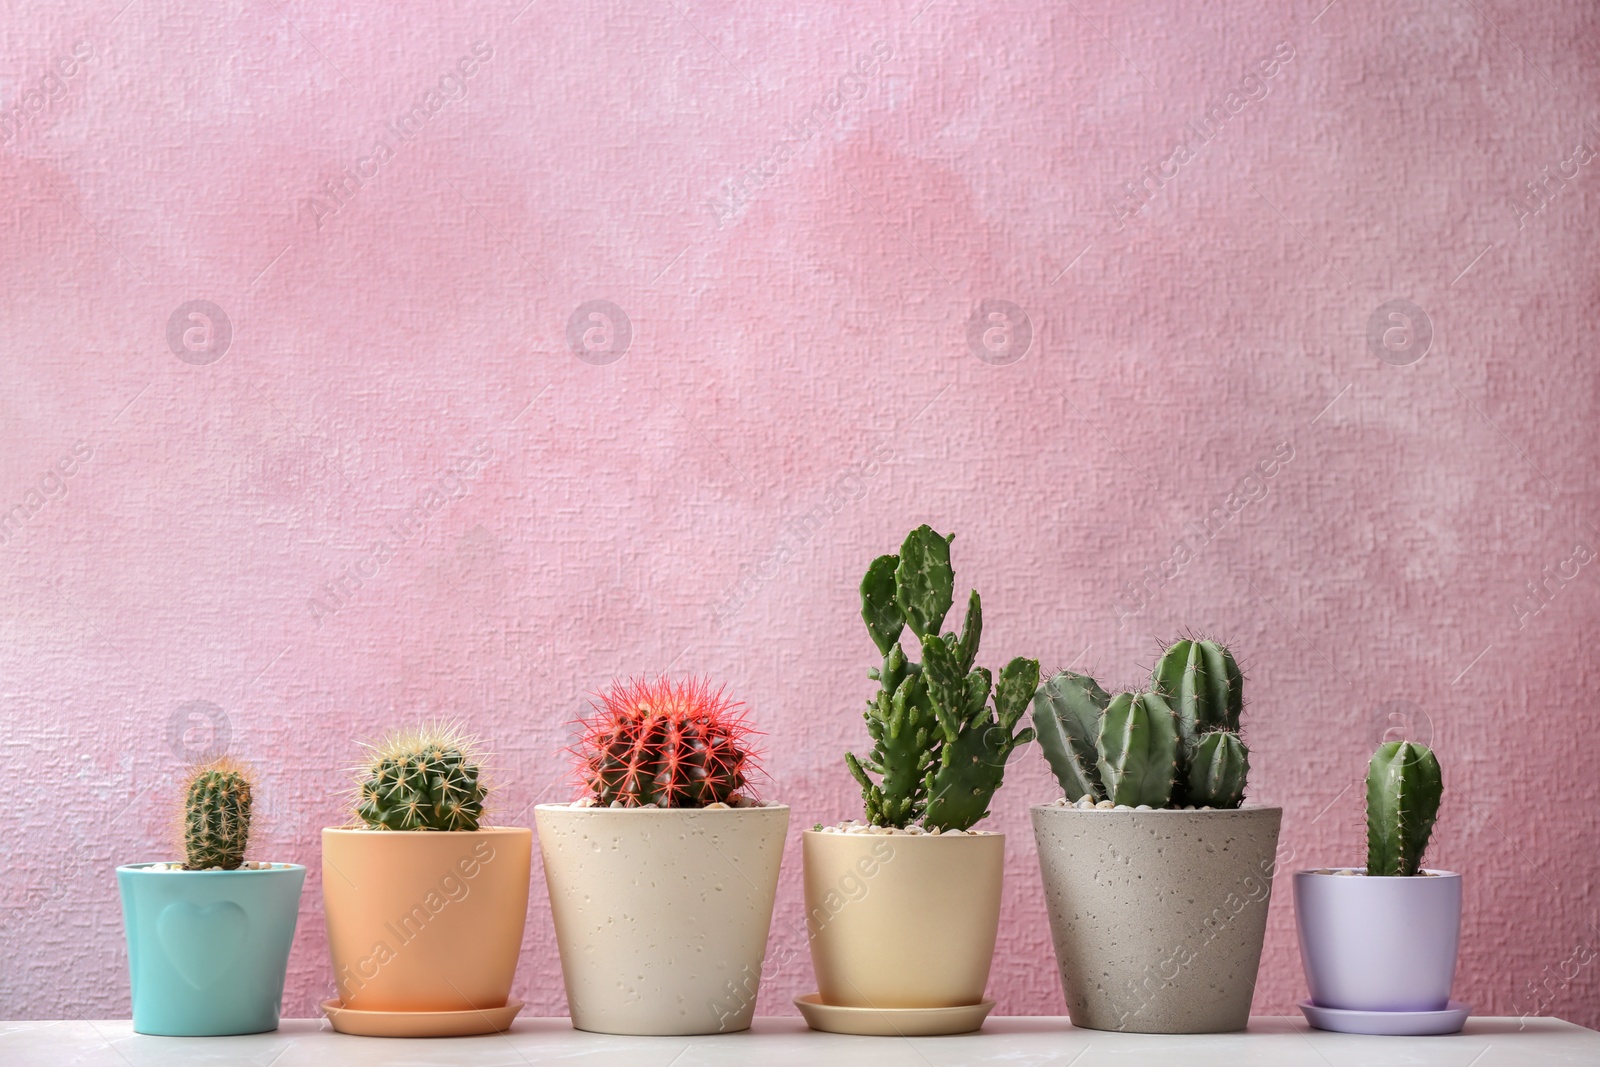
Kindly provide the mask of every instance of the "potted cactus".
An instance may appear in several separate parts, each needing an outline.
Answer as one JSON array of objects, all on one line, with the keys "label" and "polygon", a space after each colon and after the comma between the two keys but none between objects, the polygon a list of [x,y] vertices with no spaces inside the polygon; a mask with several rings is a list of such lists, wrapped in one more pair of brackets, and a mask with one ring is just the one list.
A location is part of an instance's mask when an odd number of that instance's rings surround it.
[{"label": "potted cactus", "polygon": [[[882,660],[867,674],[879,684],[863,712],[872,747],[865,758],[847,752],[844,763],[861,787],[866,819],[808,830],[802,837],[809,942],[819,990],[796,1001],[812,1027],[842,1033],[952,1033],[976,1030],[993,1004],[984,998],[998,927],[1004,853],[1004,835],[972,829],[985,817],[1012,751],[1032,739],[1032,729],[1017,729],[1038,682],[1038,662],[1018,656],[994,676],[976,663],[982,626],[981,597],[972,590],[960,634],[940,631],[953,602],[952,539],[922,524],[906,537],[899,552],[874,559],[860,586],[863,620]],[[901,639],[910,644],[921,660],[908,657]]]},{"label": "potted cactus", "polygon": [[169,1036],[223,1036],[273,1031],[278,1028],[287,961],[294,933],[306,868],[298,864],[246,861],[255,785],[251,768],[225,756],[191,771],[185,783],[182,820],[184,861],[120,865],[116,871],[127,940],[135,1032]]},{"label": "potted cactus", "polygon": [[369,748],[369,758],[358,768],[354,824],[322,830],[324,902],[337,996],[322,1004],[337,1031],[378,1036],[439,1036],[504,1031],[523,1004],[509,998],[526,919],[531,861],[531,829],[481,825],[489,791],[475,743],[454,726],[432,725],[396,732]]},{"label": "potted cactus", "polygon": [[661,680],[618,683],[602,694],[571,753],[580,794],[575,802],[538,805],[536,823],[572,1024],[579,1030],[631,1035],[693,1035],[745,1030],[753,1017],[789,814],[788,806],[757,800],[749,780],[759,771],[743,706],[706,682]]},{"label": "potted cactus", "polygon": [[1244,677],[1227,648],[1208,640],[1181,640],[1167,648],[1156,667],[1148,690],[1110,695],[1091,678],[1063,670],[1040,687],[1033,700],[1033,721],[1041,747],[1065,793],[1061,800],[1031,809],[1055,947],[1070,1018],[1077,1027],[1149,1033],[1200,1033],[1239,1030],[1246,1026],[1261,952],[1273,878],[1281,808],[1244,807],[1249,751],[1239,736]]},{"label": "potted cactus", "polygon": [[1296,872],[1294,879],[1296,918],[1303,965],[1312,996],[1300,1005],[1313,1027],[1363,1034],[1445,1034],[1459,1031],[1471,1009],[1449,998],[1457,961],[1463,880],[1458,873],[1423,868],[1422,864],[1443,794],[1441,769],[1434,754],[1424,745],[1403,741],[1381,744],[1371,759],[1366,780],[1368,856],[1365,868],[1328,868]]}]

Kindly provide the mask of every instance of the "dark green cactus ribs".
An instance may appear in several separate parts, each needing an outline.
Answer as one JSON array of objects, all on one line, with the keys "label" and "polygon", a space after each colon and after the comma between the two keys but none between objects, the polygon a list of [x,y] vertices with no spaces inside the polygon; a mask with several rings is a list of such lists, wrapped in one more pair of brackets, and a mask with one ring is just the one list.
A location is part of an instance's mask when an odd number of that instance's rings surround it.
[{"label": "dark green cactus ribs", "polygon": [[452,727],[436,726],[397,733],[372,748],[373,756],[358,784],[356,815],[370,828],[396,830],[477,831],[488,791],[472,743]]},{"label": "dark green cactus ribs", "polygon": [[[951,540],[923,524],[907,536],[898,555],[880,556],[871,563],[861,584],[862,617],[883,661],[868,673],[880,685],[863,714],[874,746],[866,758],[846,753],[846,764],[861,786],[868,822],[898,828],[919,821],[930,830],[968,829],[987,815],[989,802],[1003,780],[1004,767],[1012,752],[1033,738],[1032,728],[1016,729],[1038,686],[1038,662],[1018,656],[1003,668],[997,681],[986,668],[974,667],[983,625],[979,593],[971,591],[961,633],[939,632],[953,603],[954,581],[949,552]],[[906,627],[917,641],[922,661],[909,660],[899,642]]]},{"label": "dark green cactus ribs", "polygon": [[1423,745],[1405,741],[1380,744],[1369,764],[1367,780],[1368,876],[1417,876],[1437,817],[1443,790],[1441,769],[1433,752]]},{"label": "dark green cactus ribs", "polygon": [[1243,676],[1229,650],[1213,641],[1184,639],[1167,648],[1153,672],[1151,689],[1111,696],[1090,677],[1063,670],[1050,678],[1034,693],[1032,720],[1043,751],[1069,802],[1084,798],[1126,806],[1238,808],[1243,801],[1248,771],[1248,750],[1238,734],[1243,703]]},{"label": "dark green cactus ribs", "polygon": [[226,756],[193,770],[185,788],[184,828],[185,868],[192,870],[216,868],[236,871],[242,864],[248,845],[253,797],[252,775],[246,766]]}]

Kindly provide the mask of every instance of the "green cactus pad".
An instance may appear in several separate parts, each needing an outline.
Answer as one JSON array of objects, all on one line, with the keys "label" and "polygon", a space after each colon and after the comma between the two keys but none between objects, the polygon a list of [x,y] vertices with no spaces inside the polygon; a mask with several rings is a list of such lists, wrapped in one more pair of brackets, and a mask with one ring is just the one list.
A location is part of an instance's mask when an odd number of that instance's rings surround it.
[{"label": "green cactus pad", "polygon": [[[907,535],[899,553],[874,559],[861,583],[862,617],[884,661],[868,673],[880,686],[863,713],[874,748],[866,758],[846,753],[846,765],[861,787],[867,818],[873,825],[903,827],[918,820],[931,829],[968,829],[987,814],[989,801],[1002,782],[1004,767],[1014,749],[1032,739],[1032,729],[1014,730],[1037,684],[1038,662],[1019,658],[1007,665],[996,684],[987,670],[974,666],[982,631],[982,604],[976,591],[971,592],[961,633],[939,633],[953,602],[954,580],[949,558],[950,539],[923,525]],[[904,626],[916,636],[922,663],[909,661],[899,643]]]},{"label": "green cactus pad", "polygon": [[1418,874],[1437,816],[1443,790],[1441,769],[1434,754],[1425,746],[1410,742],[1391,742],[1380,745],[1369,763],[1367,782],[1368,854],[1367,873],[1372,876],[1412,876]]}]

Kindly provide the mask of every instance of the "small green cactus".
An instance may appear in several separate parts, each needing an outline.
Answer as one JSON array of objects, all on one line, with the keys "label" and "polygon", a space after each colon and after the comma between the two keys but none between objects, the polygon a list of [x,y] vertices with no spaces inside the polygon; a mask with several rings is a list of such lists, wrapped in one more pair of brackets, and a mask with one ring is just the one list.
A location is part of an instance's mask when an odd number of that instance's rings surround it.
[{"label": "small green cactus", "polygon": [[[866,759],[846,752],[845,763],[860,785],[869,823],[899,828],[918,821],[930,829],[968,829],[987,815],[989,802],[1003,780],[1004,767],[1012,752],[1033,738],[1033,729],[1015,730],[1038,686],[1038,663],[1018,656],[1002,669],[997,682],[988,670],[974,667],[982,628],[981,600],[972,590],[961,633],[939,632],[953,603],[954,578],[949,556],[950,540],[924,524],[907,535],[898,554],[874,559],[861,583],[862,617],[883,661],[868,673],[880,686],[864,715],[873,747]],[[920,647],[921,662],[909,660],[899,642],[908,626]]]},{"label": "small green cactus", "polygon": [[235,870],[241,866],[248,846],[253,796],[253,774],[247,766],[229,757],[222,757],[192,771],[185,787],[183,826],[186,870],[216,869]]},{"label": "small green cactus", "polygon": [[356,814],[369,828],[397,830],[477,831],[488,791],[472,744],[456,727],[432,726],[400,732],[371,747],[372,756],[358,782]]},{"label": "small green cactus", "polygon": [[1063,670],[1049,679],[1034,694],[1032,720],[1040,746],[1068,798],[1075,800],[1087,795],[1097,800],[1106,794],[1098,773],[1098,742],[1101,718],[1111,700],[1111,696],[1090,677]]},{"label": "small green cactus", "polygon": [[1102,716],[1098,742],[1098,771],[1108,799],[1120,805],[1162,808],[1169,805],[1176,776],[1179,743],[1175,715],[1159,695],[1153,692],[1120,694],[1111,700]]},{"label": "small green cactus", "polygon": [[1367,780],[1368,876],[1417,876],[1436,820],[1443,790],[1441,770],[1436,757],[1426,746],[1404,741],[1381,744],[1369,763]]},{"label": "small green cactus", "polygon": [[1248,773],[1248,749],[1236,734],[1223,730],[1216,730],[1202,736],[1187,754],[1187,799],[1193,805],[1219,808],[1238,808],[1242,801]]},{"label": "small green cactus", "polygon": [[1089,799],[1128,806],[1237,808],[1242,803],[1248,771],[1248,749],[1238,735],[1242,708],[1243,676],[1229,650],[1216,642],[1184,639],[1168,646],[1153,672],[1150,691],[1110,696],[1090,677],[1063,670],[1046,681],[1033,697],[1033,724],[1043,751],[1068,800]]}]

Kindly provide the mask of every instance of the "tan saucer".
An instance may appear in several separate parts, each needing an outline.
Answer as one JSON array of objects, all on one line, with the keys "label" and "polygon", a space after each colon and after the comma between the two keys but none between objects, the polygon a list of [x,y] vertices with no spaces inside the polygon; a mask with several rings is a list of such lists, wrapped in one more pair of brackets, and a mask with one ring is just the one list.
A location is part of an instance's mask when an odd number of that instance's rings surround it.
[{"label": "tan saucer", "polygon": [[995,1003],[991,998],[974,1005],[939,1008],[881,1009],[827,1005],[821,1002],[820,994],[814,993],[794,998],[794,1002],[811,1029],[831,1033],[867,1036],[906,1037],[963,1034],[979,1030]]},{"label": "tan saucer", "polygon": [[510,1000],[502,1007],[475,1010],[428,1012],[396,1012],[362,1011],[343,1008],[339,999],[330,999],[322,1002],[321,1006],[336,1032],[358,1036],[403,1038],[472,1036],[502,1032],[509,1029],[514,1018],[524,1007],[524,1001]]}]

